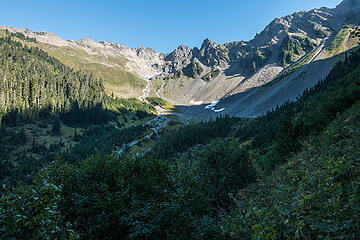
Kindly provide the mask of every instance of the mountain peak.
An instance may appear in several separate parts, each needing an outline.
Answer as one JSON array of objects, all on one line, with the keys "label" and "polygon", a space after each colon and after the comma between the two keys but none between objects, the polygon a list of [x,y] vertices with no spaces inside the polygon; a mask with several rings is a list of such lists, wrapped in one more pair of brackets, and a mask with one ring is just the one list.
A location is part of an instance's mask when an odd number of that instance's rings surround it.
[{"label": "mountain peak", "polygon": [[215,48],[218,44],[212,41],[208,38],[206,38],[203,42],[201,48],[201,49],[208,48],[210,47]]},{"label": "mountain peak", "polygon": [[89,37],[85,37],[81,39],[76,42],[76,43],[85,47],[92,48],[100,48],[104,47],[104,44],[96,42],[90,38]]},{"label": "mountain peak", "polygon": [[77,43],[82,44],[92,44],[97,43],[95,41],[88,37],[85,37],[77,41]]},{"label": "mountain peak", "polygon": [[169,53],[165,58],[166,61],[180,61],[184,59],[187,59],[192,58],[192,49],[187,46],[183,45],[178,46],[173,52]]}]

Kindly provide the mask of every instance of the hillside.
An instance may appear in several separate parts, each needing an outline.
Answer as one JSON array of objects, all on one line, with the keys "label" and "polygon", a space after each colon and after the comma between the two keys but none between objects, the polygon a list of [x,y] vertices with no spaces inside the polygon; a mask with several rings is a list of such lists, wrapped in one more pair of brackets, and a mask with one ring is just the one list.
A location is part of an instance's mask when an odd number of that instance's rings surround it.
[{"label": "hillside", "polygon": [[61,240],[138,239],[220,240],[231,239],[257,240],[280,239],[360,239],[360,0],[345,0],[334,9],[324,8],[295,13],[275,20],[252,40],[218,44],[207,38],[199,49],[180,46],[168,55],[141,47],[133,49],[118,43],[96,42],[87,37],[77,41],[64,40],[54,34],[0,26],[0,239],[57,239]]},{"label": "hillside", "polygon": [[[165,133],[146,136],[148,128],[142,124],[128,128],[116,128],[112,123],[98,124],[90,127],[80,136],[74,136],[78,144],[67,151],[59,152],[56,160],[49,162],[27,184],[19,183],[12,187],[4,183],[0,200],[0,234],[1,238],[78,239],[288,239],[340,239],[359,239],[359,215],[359,141],[360,51],[355,51],[332,68],[328,77],[306,92],[294,102],[289,102],[259,118],[245,119],[226,117],[190,125],[172,125]],[[132,154],[130,141],[140,138],[135,145],[152,144],[151,150]],[[112,151],[119,145],[125,147],[120,151]]]},{"label": "hillside", "polygon": [[[103,137],[111,151],[121,148],[123,143],[131,142],[149,130],[141,125],[152,118],[156,108],[137,99],[120,99],[107,96],[105,92],[102,79],[94,77],[91,73],[76,71],[64,65],[58,60],[50,56],[45,52],[37,48],[29,47],[15,40],[24,38],[24,35],[13,35],[9,33],[0,39],[0,94],[0,182],[12,185],[16,181],[29,179],[43,166],[54,159],[56,155],[70,150],[77,146],[83,135],[90,139],[89,133],[94,128],[111,123],[111,126],[107,126],[108,132],[120,138],[110,143],[109,136]],[[94,151],[97,147],[87,143],[87,147]],[[77,152],[81,153],[81,149],[76,149]],[[126,125],[130,129],[123,129]],[[35,39],[25,39],[31,41]]]},{"label": "hillside", "polygon": [[[87,37],[76,42],[63,40],[54,34],[7,27],[0,27],[11,32],[22,33],[31,38],[35,38],[37,42],[30,45],[39,47],[69,66],[91,72],[98,77],[103,76],[105,89],[108,94],[113,93],[117,96],[126,97],[137,97],[143,100],[149,95],[161,97],[175,105],[182,106],[190,106],[190,108],[180,108],[182,115],[192,118],[195,114],[196,118],[207,118],[218,115],[211,111],[203,111],[195,106],[202,103],[201,108],[212,102],[222,99],[223,105],[216,109],[223,113],[244,117],[257,116],[289,100],[295,99],[302,91],[313,86],[327,75],[336,62],[341,58],[340,53],[359,47],[358,29],[360,10],[359,1],[345,0],[340,5],[333,9],[326,8],[316,9],[306,12],[299,12],[283,17],[275,19],[250,41],[243,41],[220,44],[216,43],[206,38],[200,48],[190,48],[186,46],[180,46],[172,52],[167,54],[159,53],[149,48],[140,47],[132,49],[121,44],[106,42],[95,42]],[[275,81],[269,89],[269,83]],[[251,106],[245,108],[241,106]]]},{"label": "hillside", "polygon": [[93,75],[82,72],[75,72],[71,68],[64,66],[61,62],[54,58],[50,57],[47,53],[36,48],[29,48],[16,41],[12,41],[10,37],[5,38],[0,38],[0,49],[1,69],[0,76],[2,80],[0,87],[1,91],[0,100],[0,121],[15,123],[21,121],[21,119],[17,120],[12,117],[17,115],[24,119],[44,116],[61,111],[66,111],[70,110],[73,104],[77,103],[80,108],[94,106],[103,102],[105,98],[105,94],[102,80],[93,77]]},{"label": "hillside", "polygon": [[[252,40],[228,43],[220,45],[208,39],[204,40],[201,48],[190,48],[186,46],[180,46],[172,52],[167,54],[159,53],[149,48],[140,47],[133,50],[121,44],[106,42],[95,42],[87,37],[76,42],[62,39],[54,34],[7,27],[0,27],[14,33],[21,33],[30,38],[37,40],[28,44],[41,48],[67,65],[77,70],[85,70],[92,73],[96,76],[104,78],[104,85],[107,93],[122,97],[137,97],[143,100],[149,95],[163,98],[175,105],[195,106],[195,111],[191,108],[180,111],[184,116],[192,117],[194,112],[198,112],[196,105],[200,103],[210,103],[221,99],[225,99],[223,106],[219,107],[223,113],[245,117],[256,116],[283,103],[287,100],[296,98],[305,89],[314,86],[319,80],[324,79],[338,59],[340,53],[355,48],[359,45],[359,36],[354,32],[353,37],[340,39],[335,37],[346,29],[350,31],[357,31],[358,17],[360,10],[358,1],[346,0],[334,9],[323,8],[312,10],[308,12],[298,12],[281,18],[277,18]],[[202,111],[197,118],[208,118],[214,115],[213,111]],[[261,87],[276,79],[276,84],[269,88]],[[251,112],[240,106],[250,106]],[[345,32],[342,37],[348,36]]]},{"label": "hillside", "polygon": [[[140,96],[147,83],[138,76],[126,70],[127,57],[112,50],[115,45],[110,43],[97,43],[88,38],[81,39],[77,42],[64,40],[52,33],[39,32],[35,32],[25,29],[19,29],[8,27],[0,27],[3,31],[7,30],[14,33],[21,33],[31,39],[35,39],[37,41],[23,41],[24,44],[27,44],[32,47],[37,47],[45,51],[51,56],[56,58],[66,65],[76,70],[82,70],[91,73],[96,77],[105,79],[104,84],[105,90],[109,95],[113,94],[119,97],[136,97]],[[1,35],[5,35],[4,31]],[[21,41],[25,39],[17,39]],[[121,47],[120,45],[116,45],[117,47]]]}]

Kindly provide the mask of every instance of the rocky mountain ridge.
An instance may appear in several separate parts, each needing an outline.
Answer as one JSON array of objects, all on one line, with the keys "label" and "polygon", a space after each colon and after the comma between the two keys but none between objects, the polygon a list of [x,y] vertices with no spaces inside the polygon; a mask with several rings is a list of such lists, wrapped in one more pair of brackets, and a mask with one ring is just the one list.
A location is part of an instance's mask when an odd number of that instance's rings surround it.
[{"label": "rocky mountain ridge", "polygon": [[[153,89],[153,93],[166,99],[175,104],[187,105],[191,102],[210,102],[254,89],[270,82],[276,78],[282,77],[295,69],[297,65],[307,64],[331,57],[323,51],[330,45],[338,32],[347,24],[352,24],[356,25],[360,23],[360,0],[345,0],[334,9],[326,8],[314,9],[307,12],[299,12],[273,20],[264,30],[249,41],[241,41],[222,44],[218,44],[206,38],[200,48],[191,48],[181,45],[172,52],[167,54],[160,53],[150,48],[130,48],[121,44],[102,41],[96,42],[89,38],[84,38],[76,42],[62,39],[54,34],[7,27],[0,27],[11,32],[20,32],[29,37],[36,38],[39,42],[60,47],[66,47],[77,48],[85,51],[90,55],[99,55],[109,57],[121,57],[125,59],[124,65],[117,66],[123,68],[128,72],[136,74],[148,82],[147,90],[155,84],[159,87]],[[303,87],[311,87],[314,81],[310,83]],[[300,90],[292,92],[298,94]]]}]

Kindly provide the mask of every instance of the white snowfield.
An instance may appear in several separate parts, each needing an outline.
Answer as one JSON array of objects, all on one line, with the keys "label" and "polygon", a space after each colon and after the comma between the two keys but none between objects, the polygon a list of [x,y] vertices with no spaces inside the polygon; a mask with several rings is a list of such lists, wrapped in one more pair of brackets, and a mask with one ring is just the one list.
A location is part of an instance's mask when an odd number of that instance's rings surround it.
[{"label": "white snowfield", "polygon": [[199,101],[191,100],[189,103],[193,105],[199,105],[203,104],[203,101]]},{"label": "white snowfield", "polygon": [[217,112],[221,112],[225,110],[225,108],[220,108],[222,109],[214,110],[214,112],[219,113]]},{"label": "white snowfield", "polygon": [[216,101],[212,102],[210,105],[205,106],[205,109],[211,109],[216,106],[219,102],[220,101]]},{"label": "white snowfield", "polygon": [[210,104],[206,106],[205,105],[205,109],[209,109],[210,111],[214,111],[216,113],[221,112],[225,110],[225,107],[220,109],[215,109],[215,107],[220,101],[221,100],[216,100],[218,101],[215,101]]}]

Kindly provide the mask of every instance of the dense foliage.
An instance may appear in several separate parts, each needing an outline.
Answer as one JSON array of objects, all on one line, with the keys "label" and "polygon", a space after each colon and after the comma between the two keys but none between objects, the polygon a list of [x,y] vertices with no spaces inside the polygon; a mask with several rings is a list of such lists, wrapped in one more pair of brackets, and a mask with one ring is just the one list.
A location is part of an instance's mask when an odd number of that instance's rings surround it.
[{"label": "dense foliage", "polygon": [[[102,103],[104,114],[110,116],[107,123],[98,122],[94,125],[86,125],[81,134],[73,134],[75,145],[51,158],[28,184],[20,183],[12,187],[4,184],[0,198],[0,237],[6,239],[220,239],[358,239],[360,230],[359,214],[360,154],[360,50],[336,65],[327,78],[312,89],[308,90],[294,102],[289,102],[259,118],[243,120],[226,116],[212,121],[174,128],[167,134],[153,139],[152,151],[133,158],[125,152],[120,155],[113,152],[124,144],[143,137],[149,129],[136,121],[150,113],[152,108],[135,100],[123,100],[105,97]],[[22,144],[23,130],[2,127],[0,133],[2,137],[12,142],[9,146],[16,148]],[[51,118],[52,124],[51,133],[55,136],[61,133],[60,119],[71,122],[67,111],[59,111],[59,117]],[[97,115],[80,107],[75,111],[82,111],[87,119]],[[126,114],[133,116],[133,125],[125,127]],[[33,148],[40,152],[46,152],[43,147],[38,147],[35,140]],[[7,156],[0,155],[3,159],[2,164],[7,164]],[[146,115],[137,116],[138,109]],[[81,107],[81,101],[74,102]]]},{"label": "dense foliage", "polygon": [[236,135],[241,141],[252,140],[252,147],[259,150],[259,155],[263,156],[259,162],[262,168],[270,170],[277,164],[283,162],[288,155],[301,147],[301,141],[307,136],[317,134],[322,130],[340,113],[350,107],[357,100],[360,93],[360,52],[357,52],[346,58],[344,62],[339,62],[330,73],[326,79],[318,84],[313,88],[304,92],[302,96],[298,98],[296,102],[289,102],[275,110],[263,116],[248,122],[241,127]]},{"label": "dense foliage", "polygon": [[101,103],[104,97],[104,88],[101,80],[82,72],[76,72],[60,63],[58,60],[49,56],[43,51],[36,48],[29,48],[24,46],[18,42],[13,41],[9,38],[0,38],[0,121],[7,124],[18,124],[22,121],[39,117],[48,117],[51,112],[70,110],[75,103],[81,108],[89,108],[99,103]]},{"label": "dense foliage", "polygon": [[85,130],[81,136],[77,136],[77,140],[79,143],[73,147],[70,151],[64,154],[67,161],[73,162],[78,161],[84,159],[89,156],[96,153],[101,154],[109,154],[121,148],[125,144],[140,138],[145,133],[148,128],[145,126],[139,125],[120,129],[112,125],[99,125],[91,127]]},{"label": "dense foliage", "polygon": [[[96,144],[102,144],[96,147],[102,150],[106,147],[107,153],[119,146],[132,140],[136,137],[144,133],[145,129],[140,126],[121,130],[108,123],[112,122],[121,129],[125,124],[119,122],[119,116],[126,122],[129,118],[140,120],[150,116],[155,109],[150,105],[135,99],[125,99],[111,98],[105,95],[102,80],[83,72],[75,72],[41,50],[24,46],[20,43],[12,40],[10,36],[29,41],[20,34],[8,34],[9,38],[0,38],[0,121],[0,166],[1,170],[0,183],[11,183],[18,180],[28,180],[43,166],[54,159],[56,155],[64,151],[73,152],[72,157],[84,156],[82,148],[87,149],[86,156],[94,153]],[[71,133],[75,129],[63,129],[68,127],[81,128],[87,128],[86,134],[89,138],[85,145],[83,139],[77,144],[81,131],[75,132],[74,141]],[[89,133],[99,126],[108,130],[107,135],[100,130],[98,136],[89,137]],[[68,151],[74,144],[79,145],[72,150]]]},{"label": "dense foliage", "polygon": [[198,144],[204,144],[216,138],[222,137],[226,137],[231,131],[233,125],[239,121],[239,119],[230,117],[227,115],[224,117],[218,117],[215,121],[211,121],[207,122],[190,125],[177,129],[166,135],[162,137],[160,141],[154,146],[151,153],[158,158],[166,159],[174,156],[174,154],[183,152],[189,148]]},{"label": "dense foliage", "polygon": [[338,50],[338,49],[344,42],[345,41],[349,38],[350,34],[352,31],[352,26],[346,25],[339,31],[329,46],[327,50],[330,52],[334,52],[334,51]]},{"label": "dense foliage", "polygon": [[290,64],[295,62],[304,55],[308,53],[313,50],[316,46],[316,44],[306,37],[286,35],[280,47],[280,53],[279,57],[281,61],[284,66],[288,66]]},{"label": "dense foliage", "polygon": [[230,217],[228,224],[230,235],[237,239],[360,239],[360,222],[358,217],[360,213],[360,191],[359,187],[360,181],[360,101],[355,106],[338,117],[318,136],[309,137],[303,144],[305,148],[294,156],[289,158],[286,164],[276,169],[271,175],[259,180],[259,183],[239,192],[236,198],[237,205]]}]

